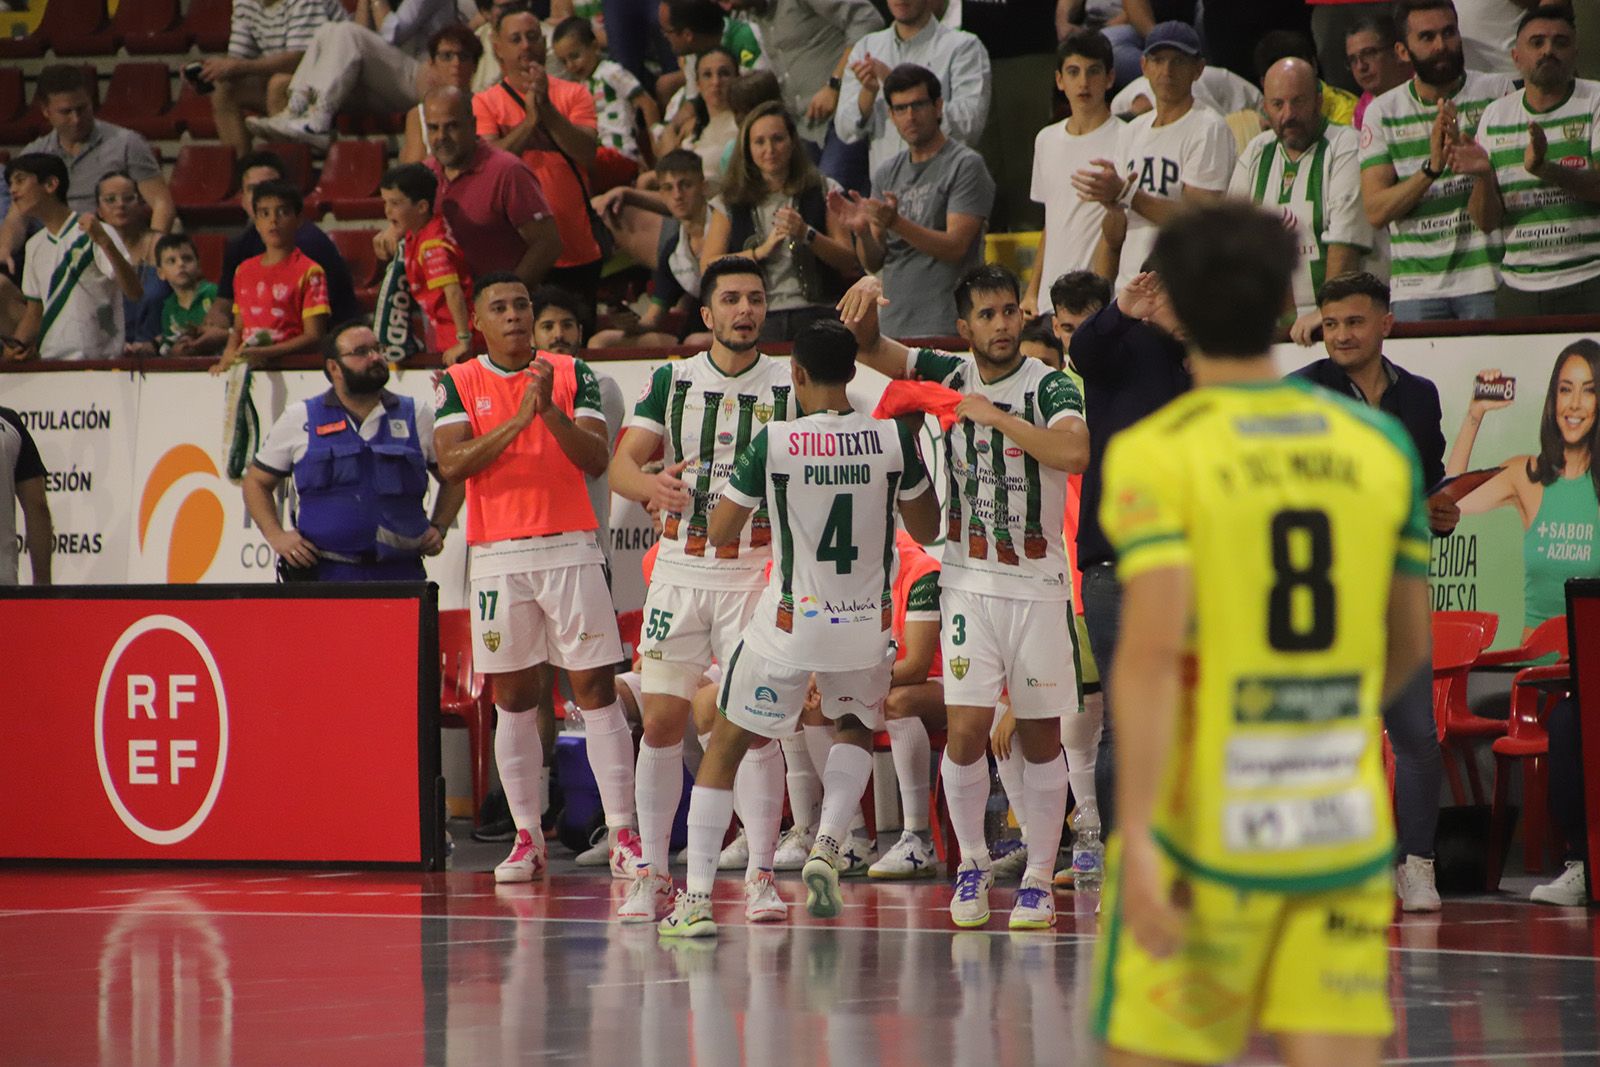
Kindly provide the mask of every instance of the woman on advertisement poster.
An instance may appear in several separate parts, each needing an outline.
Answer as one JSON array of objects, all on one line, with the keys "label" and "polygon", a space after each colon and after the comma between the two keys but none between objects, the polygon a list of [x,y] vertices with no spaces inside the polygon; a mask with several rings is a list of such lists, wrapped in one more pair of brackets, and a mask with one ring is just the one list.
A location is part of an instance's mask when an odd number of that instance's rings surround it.
[{"label": "woman on advertisement poster", "polygon": [[[1524,637],[1545,620],[1565,614],[1564,585],[1568,578],[1600,575],[1600,542],[1600,471],[1593,462],[1600,445],[1596,412],[1596,382],[1600,377],[1600,344],[1586,338],[1567,345],[1556,358],[1540,416],[1538,454],[1513,456],[1504,461],[1498,474],[1459,501],[1462,514],[1478,514],[1514,505],[1524,525]],[[1468,471],[1476,437],[1486,413],[1509,406],[1515,399],[1515,379],[1503,376],[1498,369],[1486,369],[1475,376],[1473,397],[1446,464],[1447,477]]]}]

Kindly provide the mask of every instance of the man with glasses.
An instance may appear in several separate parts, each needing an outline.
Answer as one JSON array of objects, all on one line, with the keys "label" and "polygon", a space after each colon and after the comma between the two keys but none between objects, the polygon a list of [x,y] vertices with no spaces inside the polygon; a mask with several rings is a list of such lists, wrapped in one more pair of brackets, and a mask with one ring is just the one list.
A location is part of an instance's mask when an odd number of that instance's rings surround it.
[{"label": "man with glasses", "polygon": [[1393,20],[1388,14],[1381,12],[1355,21],[1347,31],[1344,40],[1344,53],[1349,72],[1360,92],[1353,119],[1353,126],[1358,130],[1362,128],[1366,107],[1378,96],[1405,83],[1414,74],[1410,62],[1401,56],[1396,46],[1398,41]]}]

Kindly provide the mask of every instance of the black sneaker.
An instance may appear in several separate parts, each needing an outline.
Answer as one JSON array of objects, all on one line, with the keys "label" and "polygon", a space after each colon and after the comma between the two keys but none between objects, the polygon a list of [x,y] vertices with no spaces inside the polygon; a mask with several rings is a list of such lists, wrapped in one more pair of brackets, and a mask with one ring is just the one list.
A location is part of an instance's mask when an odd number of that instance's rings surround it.
[{"label": "black sneaker", "polygon": [[508,842],[514,839],[516,835],[516,827],[509,816],[504,818],[482,824],[474,828],[471,833],[473,839],[482,842]]}]

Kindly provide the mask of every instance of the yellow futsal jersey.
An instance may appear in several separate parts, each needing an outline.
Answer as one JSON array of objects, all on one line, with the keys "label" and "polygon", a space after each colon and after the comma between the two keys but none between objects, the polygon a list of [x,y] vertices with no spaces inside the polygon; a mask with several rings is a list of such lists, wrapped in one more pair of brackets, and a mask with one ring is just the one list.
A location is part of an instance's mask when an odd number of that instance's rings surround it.
[{"label": "yellow futsal jersey", "polygon": [[1399,422],[1307,383],[1294,380],[1203,389],[1187,394],[1113,439],[1106,456],[1102,524],[1117,553],[1121,580],[1164,566],[1187,566],[1194,576],[1190,644],[1195,663],[1153,827],[1160,844],[1184,872],[1246,889],[1308,891],[1358,883],[1392,862],[1393,830],[1381,759],[1380,697],[1386,659],[1387,607],[1394,572],[1426,577],[1430,540],[1419,461]]}]

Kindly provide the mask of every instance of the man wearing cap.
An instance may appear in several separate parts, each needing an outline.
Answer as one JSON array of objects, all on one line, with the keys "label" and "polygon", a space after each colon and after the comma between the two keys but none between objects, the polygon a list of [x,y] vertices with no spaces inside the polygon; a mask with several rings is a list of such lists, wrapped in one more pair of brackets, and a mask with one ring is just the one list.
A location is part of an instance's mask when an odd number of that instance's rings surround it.
[{"label": "man wearing cap", "polygon": [[[325,581],[425,579],[422,557],[439,554],[444,536],[464,500],[464,487],[441,484],[431,516],[423,509],[429,471],[439,478],[434,462],[432,407],[385,390],[390,375],[375,334],[365,322],[353,321],[336,328],[323,340],[324,372],[332,388],[321,395],[290,404],[272,427],[244,478],[243,496],[249,514],[279,558],[281,573]],[[293,530],[283,529],[273,494],[284,479],[292,476],[299,502]]]},{"label": "man wearing cap", "polygon": [[1072,181],[1080,196],[1107,205],[1106,240],[1113,253],[1120,237],[1115,286],[1119,292],[1139,273],[1154,244],[1158,227],[1176,213],[1181,202],[1215,202],[1225,193],[1235,162],[1236,144],[1223,116],[1195,102],[1191,89],[1205,67],[1197,32],[1188,23],[1170,21],[1157,24],[1146,37],[1141,67],[1155,97],[1154,109],[1134,119],[1123,128],[1116,160],[1096,160],[1092,166],[1074,174]]}]

